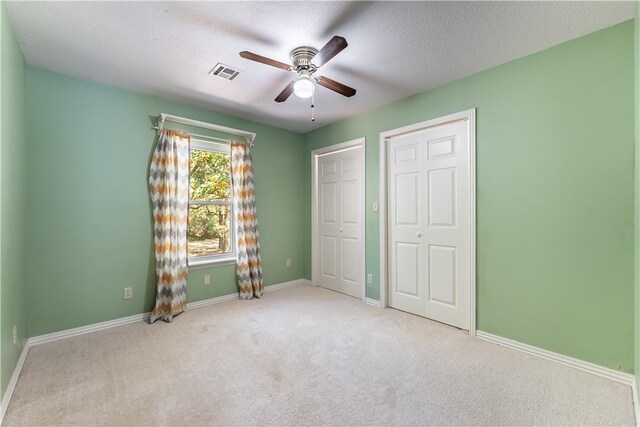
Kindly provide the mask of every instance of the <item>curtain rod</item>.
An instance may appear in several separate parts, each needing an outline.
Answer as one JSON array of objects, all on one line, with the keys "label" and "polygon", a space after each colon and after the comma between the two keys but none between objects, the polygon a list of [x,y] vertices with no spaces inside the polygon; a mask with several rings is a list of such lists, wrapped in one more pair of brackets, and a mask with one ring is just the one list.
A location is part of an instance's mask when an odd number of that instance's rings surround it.
[{"label": "curtain rod", "polygon": [[[231,139],[220,138],[206,135],[202,135],[198,134],[190,133],[190,136],[196,139],[205,140],[217,141],[229,144],[231,144]],[[155,130],[160,130],[161,128],[157,126],[151,128]],[[252,141],[249,146],[254,147],[254,143]]]},{"label": "curtain rod", "polygon": [[[165,121],[169,121],[196,127],[218,131],[234,135],[246,137],[253,143],[256,135],[257,134],[232,128],[191,119],[172,115],[164,113],[161,113],[158,119],[158,129],[162,128]],[[200,135],[194,135],[195,136],[203,137]]]}]

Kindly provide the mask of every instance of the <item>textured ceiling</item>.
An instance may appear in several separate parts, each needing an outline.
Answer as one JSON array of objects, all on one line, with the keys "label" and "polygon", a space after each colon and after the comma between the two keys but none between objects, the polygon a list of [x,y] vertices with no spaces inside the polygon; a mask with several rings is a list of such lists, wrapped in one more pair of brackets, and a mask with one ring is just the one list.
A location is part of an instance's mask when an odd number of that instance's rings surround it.
[{"label": "textured ceiling", "polygon": [[[292,130],[304,132],[543,49],[634,17],[636,2],[222,2],[23,2],[7,1],[9,16],[27,61],[31,65],[106,84],[158,95]],[[316,90],[316,123],[310,121],[309,101],[293,97],[279,105],[272,100],[296,75],[240,58],[238,52],[247,50],[288,63],[290,50],[302,44],[320,48],[334,35],[344,36],[350,45],[317,73],[357,88],[355,97],[346,98],[321,87]],[[208,73],[218,61],[244,71],[235,81],[228,81],[212,77]]]}]

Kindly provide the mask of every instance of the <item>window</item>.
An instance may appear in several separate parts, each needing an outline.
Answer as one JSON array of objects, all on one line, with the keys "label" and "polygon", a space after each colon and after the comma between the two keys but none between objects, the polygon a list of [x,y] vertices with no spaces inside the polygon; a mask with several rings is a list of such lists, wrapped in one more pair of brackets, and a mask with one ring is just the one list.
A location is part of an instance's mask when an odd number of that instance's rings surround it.
[{"label": "window", "polygon": [[235,244],[233,236],[233,216],[230,149],[228,145],[192,140],[190,155],[190,184],[188,228],[188,256],[190,265],[214,262],[218,260],[235,258]]}]

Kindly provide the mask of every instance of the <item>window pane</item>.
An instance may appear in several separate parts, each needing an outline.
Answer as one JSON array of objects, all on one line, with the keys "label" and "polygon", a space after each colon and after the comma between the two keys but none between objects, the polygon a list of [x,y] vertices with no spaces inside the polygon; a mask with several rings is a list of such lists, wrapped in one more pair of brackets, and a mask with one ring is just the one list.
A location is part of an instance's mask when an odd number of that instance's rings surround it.
[{"label": "window pane", "polygon": [[190,200],[213,201],[229,201],[231,193],[231,179],[230,156],[228,153],[224,153],[192,149],[190,157]]},{"label": "window pane", "polygon": [[191,204],[189,208],[188,257],[212,255],[218,255],[232,252],[231,241],[231,206],[227,205],[220,206],[204,205],[199,205]]}]

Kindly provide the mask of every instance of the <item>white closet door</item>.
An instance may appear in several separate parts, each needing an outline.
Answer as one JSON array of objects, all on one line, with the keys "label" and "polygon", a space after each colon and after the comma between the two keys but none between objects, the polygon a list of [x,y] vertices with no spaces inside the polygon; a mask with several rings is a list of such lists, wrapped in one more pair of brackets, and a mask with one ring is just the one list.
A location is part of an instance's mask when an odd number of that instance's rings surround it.
[{"label": "white closet door", "polygon": [[470,280],[470,233],[469,140],[467,121],[459,121],[392,138],[389,145],[389,201],[390,305],[395,308],[431,318],[464,329],[469,329]]},{"label": "white closet door", "polygon": [[318,197],[319,229],[318,254],[320,258],[319,267],[319,285],[333,289],[338,287],[339,281],[339,269],[340,249],[338,231],[340,227],[339,210],[339,175],[338,171],[339,159],[332,155],[327,155],[318,161]]},{"label": "white closet door", "polygon": [[391,258],[390,267],[391,283],[390,306],[405,311],[424,316],[424,267],[423,263],[424,253],[423,242],[424,225],[423,221],[424,211],[421,195],[425,191],[423,181],[423,147],[421,135],[412,135],[393,138],[390,145],[389,162],[390,168],[389,197],[390,239],[389,253]]},{"label": "white closet door", "polygon": [[319,285],[355,297],[360,297],[362,293],[362,255],[361,244],[363,238],[361,228],[363,201],[362,187],[363,173],[361,167],[363,148],[360,146],[319,157],[317,171],[318,193],[318,229]]}]

